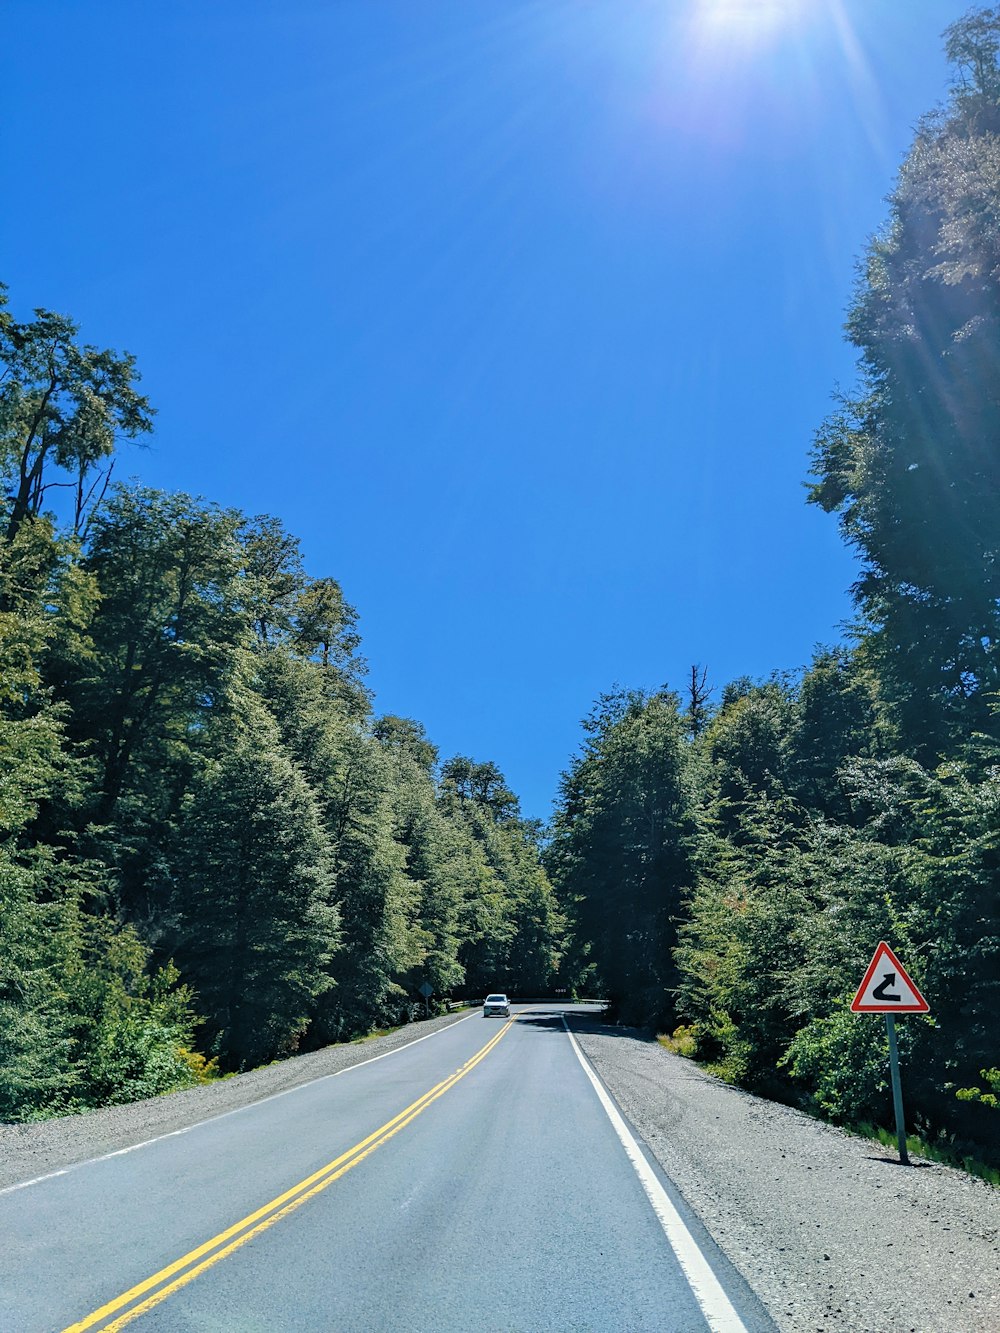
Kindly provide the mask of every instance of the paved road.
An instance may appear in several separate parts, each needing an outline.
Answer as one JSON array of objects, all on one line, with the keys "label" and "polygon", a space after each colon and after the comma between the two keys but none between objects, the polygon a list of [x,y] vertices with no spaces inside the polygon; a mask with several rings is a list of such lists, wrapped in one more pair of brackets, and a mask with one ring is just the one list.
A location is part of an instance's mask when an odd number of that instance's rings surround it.
[{"label": "paved road", "polygon": [[0,1193],[0,1330],[5,1333],[113,1332],[128,1325],[143,1333],[332,1333],[344,1330],[467,1330],[471,1333],[560,1330],[756,1333],[774,1326],[660,1173],[650,1166],[579,1055],[558,1007],[523,1007],[510,1022],[472,1017],[377,1059],[119,1155],[77,1166],[58,1176]]}]

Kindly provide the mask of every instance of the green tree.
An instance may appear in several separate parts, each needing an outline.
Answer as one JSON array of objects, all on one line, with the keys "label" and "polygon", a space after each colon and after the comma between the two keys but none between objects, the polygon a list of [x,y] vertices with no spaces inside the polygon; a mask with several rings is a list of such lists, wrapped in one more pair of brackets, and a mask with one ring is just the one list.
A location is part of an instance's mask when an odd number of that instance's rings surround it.
[{"label": "green tree", "polygon": [[552,983],[561,957],[564,922],[558,909],[551,884],[542,864],[534,826],[520,817],[518,801],[498,767],[492,762],[483,763],[458,755],[442,766],[438,808],[468,842],[468,877],[461,928],[462,942],[459,956],[466,973],[466,992],[474,996],[499,988],[523,994],[544,993]]},{"label": "green tree", "polygon": [[197,770],[209,723],[228,706],[229,687],[250,634],[237,532],[241,516],[180,496],[132,486],[115,490],[94,521],[83,567],[100,589],[100,600],[89,626],[89,651],[52,664],[58,693],[70,706],[69,734],[94,766],[93,792],[86,815],[94,829],[90,850],[114,869],[125,914],[151,928],[164,878],[157,867],[183,797]]},{"label": "green tree", "polygon": [[438,807],[433,774],[438,754],[421,724],[411,719],[388,716],[377,719],[371,731],[386,755],[392,796],[395,839],[405,854],[405,872],[417,895],[416,916],[422,938],[422,956],[402,982],[409,995],[415,995],[424,981],[431,985],[437,997],[448,996],[465,981],[465,970],[459,959],[463,910],[471,878],[468,841]]},{"label": "green tree", "polygon": [[1000,188],[1000,11],[988,10],[971,15],[947,30],[947,51],[964,75],[946,110],[923,121],[890,199],[890,223],[870,245],[848,325],[849,338],[860,351],[861,389],[826,422],[814,449],[812,500],[840,517],[842,532],[864,562],[855,597],[869,632],[867,648],[911,752],[931,762],[973,730],[996,732],[990,701],[1000,685],[1000,453],[1000,233],[995,225]]},{"label": "green tree", "polygon": [[239,707],[243,715],[233,727],[223,726],[217,740],[218,753],[187,794],[178,830],[173,910],[177,917],[176,955],[185,980],[193,987],[211,1045],[227,1068],[247,1068],[295,1049],[318,998],[331,985],[328,965],[338,943],[339,916],[333,901],[332,855],[316,801],[305,780],[281,746],[277,727],[252,701]]},{"label": "green tree", "polygon": [[631,1021],[649,1022],[670,1018],[677,980],[672,954],[676,939],[676,919],[692,879],[693,838],[696,830],[685,737],[686,725],[675,694],[620,692],[603,698],[586,724],[587,736],[583,752],[564,779],[547,863],[577,939],[587,943],[596,978],[614,1008]]},{"label": "green tree", "polygon": [[367,735],[356,715],[355,703],[345,700],[341,668],[279,649],[257,654],[255,686],[274,717],[287,750],[313,791],[329,847],[334,874],[334,897],[341,916],[342,947],[329,966],[332,985],[317,1000],[308,1039],[312,1044],[354,1036],[396,1016],[406,997],[402,979],[423,960],[427,940],[418,920],[419,890],[405,872],[406,853],[394,837],[392,765],[382,746]]},{"label": "green tree", "polygon": [[320,1018],[320,1029],[334,1038],[369,1029],[394,1017],[407,996],[401,979],[423,960],[427,941],[418,921],[419,891],[405,872],[405,853],[393,836],[391,772],[378,744],[365,736],[348,736],[344,782],[335,799],[334,844],[338,900],[343,920],[344,952],[336,968],[337,987]]},{"label": "green tree", "polygon": [[258,515],[240,522],[236,535],[243,552],[244,595],[247,603],[249,615],[260,643],[264,645],[285,640],[291,635],[298,603],[308,583],[305,573],[298,539],[288,533],[280,519],[267,515]]},{"label": "green tree", "polygon": [[2,503],[6,542],[11,543],[26,520],[40,516],[53,488],[68,489],[72,497],[72,529],[79,533],[106,483],[118,438],[133,438],[151,429],[151,410],[147,400],[134,389],[139,377],[133,357],[77,343],[78,328],[69,318],[38,309],[32,322],[14,321],[7,308],[6,287],[0,287],[0,479],[7,490]]},{"label": "green tree", "polygon": [[840,649],[821,649],[798,685],[788,749],[788,787],[802,803],[831,817],[850,819],[850,810],[839,778],[840,770],[850,758],[875,755],[888,749],[892,739],[879,702],[876,680],[865,664],[863,652]]},{"label": "green tree", "polygon": [[486,809],[494,822],[517,818],[519,814],[518,797],[509,789],[503,775],[493,762],[480,763],[463,756],[455,756],[443,766],[441,777],[442,790],[456,798],[459,804],[465,806],[477,805]]},{"label": "green tree", "polygon": [[794,708],[792,693],[784,683],[773,680],[760,685],[740,684],[739,691],[727,691],[720,710],[704,734],[703,748],[711,763],[715,819],[728,835],[738,840],[744,828],[752,831],[759,802],[763,799],[780,800],[787,790]]},{"label": "green tree", "polygon": [[308,581],[299,596],[294,617],[294,640],[297,650],[317,662],[329,678],[329,688],[337,697],[346,712],[360,723],[366,719],[371,709],[371,698],[362,681],[367,671],[367,662],[359,655],[360,637],[357,632],[357,612],[345,600],[339,584],[336,580],[326,577]]},{"label": "green tree", "polygon": [[431,778],[438,762],[438,749],[430,741],[422,724],[412,719],[389,715],[385,715],[373,721],[372,734],[387,750],[414,763],[427,778]]}]

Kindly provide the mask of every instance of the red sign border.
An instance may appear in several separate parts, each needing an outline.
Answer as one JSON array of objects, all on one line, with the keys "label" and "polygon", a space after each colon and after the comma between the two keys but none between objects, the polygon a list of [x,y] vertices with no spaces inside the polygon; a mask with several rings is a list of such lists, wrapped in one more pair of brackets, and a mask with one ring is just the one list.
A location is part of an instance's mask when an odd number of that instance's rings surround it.
[{"label": "red sign border", "polygon": [[[929,1013],[929,1005],[902,965],[889,945],[884,941],[880,941],[850,1006],[850,1010],[855,1013]],[[862,997],[879,963],[883,958],[888,958],[897,974],[910,988],[919,1001],[915,1004],[861,1004]]]}]

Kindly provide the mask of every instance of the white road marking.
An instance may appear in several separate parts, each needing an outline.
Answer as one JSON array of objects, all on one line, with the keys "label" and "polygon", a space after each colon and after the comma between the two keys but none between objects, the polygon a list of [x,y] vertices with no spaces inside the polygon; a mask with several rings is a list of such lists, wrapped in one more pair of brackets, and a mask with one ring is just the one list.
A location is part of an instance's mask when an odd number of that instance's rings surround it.
[{"label": "white road marking", "polygon": [[375,1056],[338,1071],[318,1077],[260,1099],[204,1119],[187,1126],[93,1158],[70,1164],[66,1167],[0,1189],[0,1196],[64,1175],[78,1168],[130,1153],[170,1138],[182,1135],[223,1118],[249,1110],[268,1102],[381,1060],[454,1028],[460,1023],[478,1015],[478,1010],[474,1009],[471,1013],[442,1028]]},{"label": "white road marking", "polygon": [[632,1133],[583,1054],[564,1017],[562,1021],[574,1051],[613,1126],[638,1177],[712,1333],[748,1333],[745,1327],[700,1248],[661,1184]]}]

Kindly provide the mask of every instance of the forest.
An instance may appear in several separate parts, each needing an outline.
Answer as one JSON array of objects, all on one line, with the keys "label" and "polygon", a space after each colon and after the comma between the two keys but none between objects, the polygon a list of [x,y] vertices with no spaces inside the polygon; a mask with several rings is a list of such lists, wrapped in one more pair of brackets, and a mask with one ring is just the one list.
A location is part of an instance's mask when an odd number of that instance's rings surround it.
[{"label": "forest", "polygon": [[909,1116],[917,1129],[1000,1159],[1000,1072],[994,1032],[1000,968],[1000,9],[956,22],[944,35],[955,78],[945,105],[922,120],[889,199],[889,220],[864,253],[846,332],[858,355],[857,383],[817,430],[807,500],[834,516],[861,565],[847,640],[819,648],[805,670],[714,686],[701,666],[680,689],[613,689],[596,701],[562,781],[550,827],[526,819],[497,765],[460,756],[443,760],[419,721],[375,713],[354,612],[335,578],[307,576],[299,543],[276,516],[240,514],[199,498],[114,482],[115,457],[154,425],[132,357],[82,343],[73,320],[41,309],[24,322],[0,310],[0,1121],[19,1122],[162,1093],[415,1018],[421,983],[432,986],[435,1005],[502,986],[519,995],[561,988],[606,996],[611,1020],[651,1027],[729,1081],[845,1124],[889,1121],[884,1027],[847,1007],[877,941],[888,940],[930,1002],[931,1013],[900,1024]]},{"label": "forest", "polygon": [[563,778],[546,864],[572,925],[567,954],[578,970],[592,968],[621,1019],[674,1031],[674,1045],[743,1087],[795,1103],[842,1123],[888,1122],[886,1035],[881,1020],[852,1015],[848,1006],[879,939],[890,942],[929,1001],[931,1013],[900,1024],[908,1113],[926,1136],[974,1146],[1000,1163],[1000,1073],[995,1032],[1000,991],[1000,131],[1000,10],[974,12],[944,33],[955,78],[947,104],[922,120],[889,200],[889,221],[866,248],[846,332],[858,353],[858,384],[820,427],[812,455],[808,500],[839,519],[841,533],[861,563],[848,642],[819,648],[805,671],[711,687],[704,669],[694,668],[684,691],[615,691],[600,699],[584,725],[583,745]]},{"label": "forest", "polygon": [[111,483],[119,444],[151,430],[152,408],[138,391],[133,359],[80,343],[72,320],[41,310],[27,323],[12,318],[5,302],[0,320],[0,460],[5,490],[0,558],[0,1120],[18,1121],[127,1101],[185,1086],[414,1018],[424,983],[435,999],[480,994],[502,981],[523,993],[546,989],[558,964],[563,923],[541,861],[537,826],[525,820],[496,765],[459,756],[442,763],[419,722],[374,714],[353,611],[335,579],[307,577],[298,542],[275,517],[237,513],[186,495]]}]

